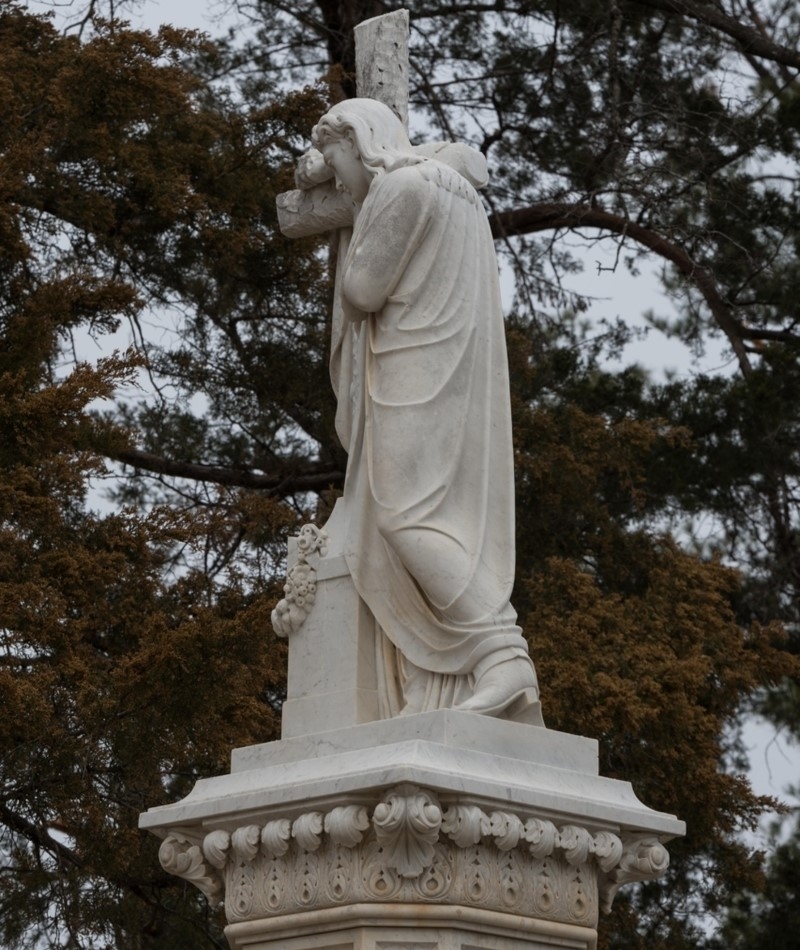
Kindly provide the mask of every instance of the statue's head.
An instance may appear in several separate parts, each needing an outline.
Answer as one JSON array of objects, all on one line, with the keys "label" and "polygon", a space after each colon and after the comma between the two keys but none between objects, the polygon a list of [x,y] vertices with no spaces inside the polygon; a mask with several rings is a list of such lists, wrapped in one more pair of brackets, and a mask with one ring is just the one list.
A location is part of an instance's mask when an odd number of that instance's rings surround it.
[{"label": "statue's head", "polygon": [[422,161],[420,157],[414,154],[404,126],[392,110],[377,100],[364,98],[354,98],[337,103],[322,117],[312,131],[312,143],[321,152],[327,146],[347,138],[353,142],[367,173],[371,177],[385,173],[408,164]]}]

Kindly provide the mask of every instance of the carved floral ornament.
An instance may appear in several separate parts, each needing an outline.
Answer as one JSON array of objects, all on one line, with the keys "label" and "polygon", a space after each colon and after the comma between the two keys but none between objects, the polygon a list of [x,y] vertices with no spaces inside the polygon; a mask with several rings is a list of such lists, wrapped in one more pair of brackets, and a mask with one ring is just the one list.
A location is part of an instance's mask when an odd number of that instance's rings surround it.
[{"label": "carved floral ornament", "polygon": [[322,558],[327,554],[329,539],[327,532],[311,523],[302,526],[296,540],[297,561],[288,571],[284,589],[285,597],[279,601],[272,613],[271,620],[275,632],[279,637],[286,638],[299,630],[314,605],[316,594],[316,571],[308,559],[316,553]]},{"label": "carved floral ornament", "polygon": [[406,783],[389,790],[372,810],[361,804],[338,806],[326,812],[310,811],[293,819],[281,818],[240,827],[232,832],[218,829],[204,835],[191,829],[173,829],[162,843],[158,856],[164,869],[195,884],[215,907],[224,900],[229,922],[353,902],[411,900],[474,904],[526,915],[595,925],[598,908],[608,912],[617,891],[623,884],[657,878],[668,869],[669,853],[656,837],[594,832],[575,824],[557,825],[547,819],[519,816],[506,810],[486,811],[474,804],[450,803],[444,809],[433,792]]}]

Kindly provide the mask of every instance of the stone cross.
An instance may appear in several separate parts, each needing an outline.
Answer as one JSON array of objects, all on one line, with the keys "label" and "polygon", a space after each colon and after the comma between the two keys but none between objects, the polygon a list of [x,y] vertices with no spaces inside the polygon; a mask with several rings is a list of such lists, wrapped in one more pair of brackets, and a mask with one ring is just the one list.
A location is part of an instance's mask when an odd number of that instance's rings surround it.
[{"label": "stone cross", "polygon": [[[356,86],[359,97],[376,99],[391,108],[408,129],[409,19],[408,11],[403,9],[364,21],[355,27],[356,71]],[[337,192],[331,179],[310,188],[292,190],[277,197],[278,218],[281,231],[288,237],[303,237],[335,231],[353,225],[353,202],[349,195]],[[427,157],[434,157],[464,174],[476,187],[481,188],[488,182],[488,172],[484,155],[463,143],[433,142],[414,147],[415,151]]]},{"label": "stone cross", "polygon": [[[306,593],[298,627],[289,637],[287,699],[283,706],[282,733],[284,738],[324,731],[332,722],[341,727],[379,719],[374,621],[355,590],[343,557],[327,551],[327,537],[308,539],[302,536],[290,539],[288,587],[309,588],[306,575],[311,574],[311,598]],[[390,107],[407,126],[408,118],[408,56],[409,16],[404,9],[362,22],[355,29],[357,87],[359,97],[376,99]],[[277,198],[279,225],[287,237],[301,237],[339,231],[353,226],[354,208],[350,195],[337,191],[331,178],[312,187],[285,192]],[[295,608],[287,602],[294,599],[287,588],[286,610]]]},{"label": "stone cross", "polygon": [[[359,97],[375,99],[390,107],[408,128],[409,12],[403,9],[364,21],[355,27],[356,69],[356,87]],[[350,196],[336,191],[331,180],[310,189],[290,191],[278,196],[277,203],[280,229],[289,237],[301,237],[320,234],[350,226],[353,222],[353,204]]]}]

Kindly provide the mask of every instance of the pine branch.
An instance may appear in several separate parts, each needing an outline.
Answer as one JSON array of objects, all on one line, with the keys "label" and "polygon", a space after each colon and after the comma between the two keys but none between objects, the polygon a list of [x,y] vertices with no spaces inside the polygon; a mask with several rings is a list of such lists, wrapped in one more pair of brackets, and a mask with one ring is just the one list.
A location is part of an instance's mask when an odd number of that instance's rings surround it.
[{"label": "pine branch", "polygon": [[800,347],[800,336],[788,330],[774,330],[743,325],[740,330],[742,337],[749,340],[756,341],[768,341],[784,343],[791,346]]},{"label": "pine branch", "polygon": [[4,803],[0,803],[0,819],[2,823],[54,857],[62,867],[68,865],[78,869],[83,868],[84,864],[74,851],[50,835],[47,829],[42,828],[11,809]]}]

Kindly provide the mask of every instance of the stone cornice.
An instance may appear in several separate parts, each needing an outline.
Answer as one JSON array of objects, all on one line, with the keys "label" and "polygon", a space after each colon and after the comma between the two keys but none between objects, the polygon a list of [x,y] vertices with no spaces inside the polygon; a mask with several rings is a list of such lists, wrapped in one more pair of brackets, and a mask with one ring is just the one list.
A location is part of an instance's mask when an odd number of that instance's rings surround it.
[{"label": "stone cornice", "polygon": [[164,869],[196,885],[214,906],[224,901],[229,922],[235,922],[344,904],[411,900],[485,907],[505,912],[587,926],[595,926],[599,910],[608,911],[619,887],[626,883],[652,879],[664,874],[669,862],[667,850],[656,836],[590,829],[577,823],[556,825],[547,818],[500,809],[491,810],[466,800],[442,804],[435,792],[407,782],[393,787],[372,805],[350,804],[240,826],[234,829],[170,828],[158,854]]}]

